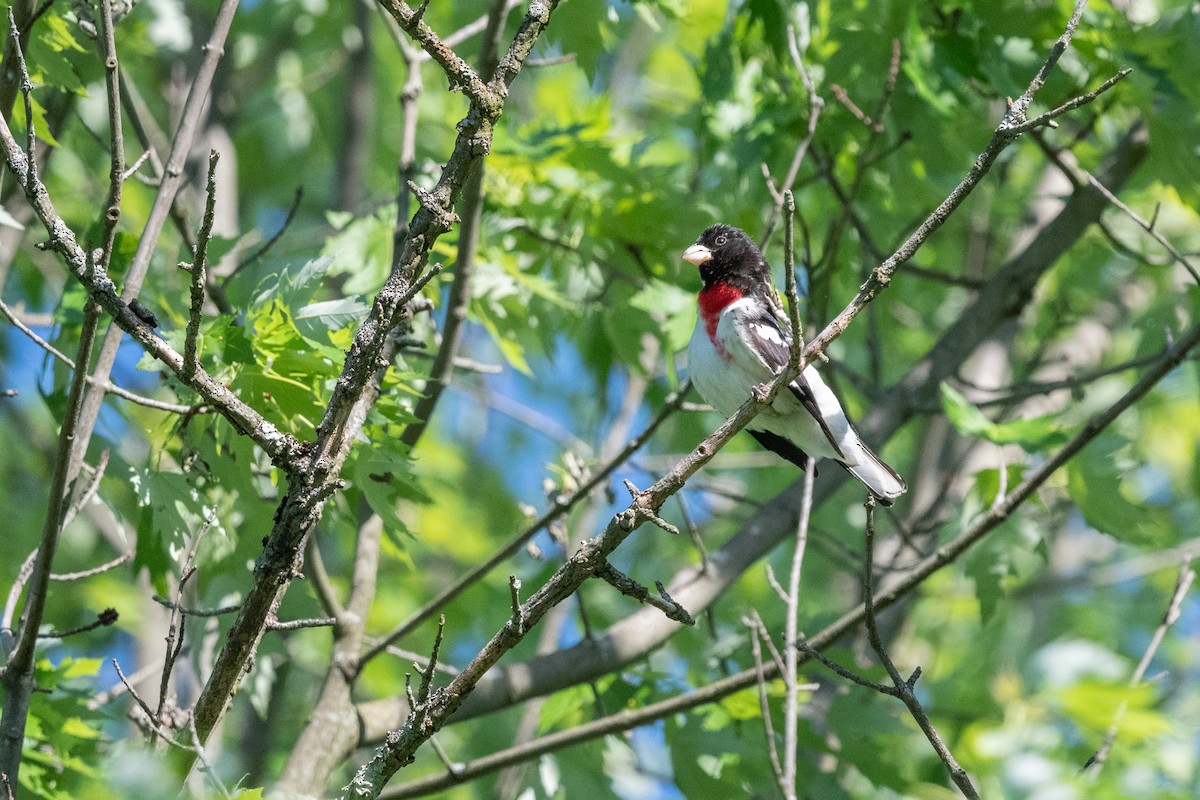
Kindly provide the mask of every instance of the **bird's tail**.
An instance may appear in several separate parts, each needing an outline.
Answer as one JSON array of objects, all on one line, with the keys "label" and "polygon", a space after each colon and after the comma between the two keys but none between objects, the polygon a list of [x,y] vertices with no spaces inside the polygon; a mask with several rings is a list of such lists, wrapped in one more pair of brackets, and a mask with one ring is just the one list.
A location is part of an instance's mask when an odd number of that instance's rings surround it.
[{"label": "bird's tail", "polygon": [[866,444],[859,440],[855,443],[860,449],[858,463],[854,465],[843,464],[848,471],[868,489],[881,505],[891,506],[898,497],[907,491],[907,485],[900,476],[869,449]]}]

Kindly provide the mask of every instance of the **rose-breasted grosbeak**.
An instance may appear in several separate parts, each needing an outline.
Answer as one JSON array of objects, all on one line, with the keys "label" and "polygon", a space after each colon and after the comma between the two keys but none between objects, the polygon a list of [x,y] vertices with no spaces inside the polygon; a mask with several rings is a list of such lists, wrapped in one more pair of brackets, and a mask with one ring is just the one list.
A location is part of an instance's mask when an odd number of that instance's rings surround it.
[{"label": "rose-breasted grosbeak", "polygon": [[[704,285],[698,296],[698,320],[688,347],[688,368],[692,380],[702,397],[720,414],[730,417],[748,397],[753,386],[768,383],[788,364],[791,333],[761,251],[743,231],[725,224],[708,227],[682,257],[698,267]],[[838,461],[884,505],[891,505],[907,488],[905,482],[863,443],[837,400],[811,364],[772,403],[752,420],[746,429],[763,446],[805,470],[809,454],[815,459],[828,458]]]}]

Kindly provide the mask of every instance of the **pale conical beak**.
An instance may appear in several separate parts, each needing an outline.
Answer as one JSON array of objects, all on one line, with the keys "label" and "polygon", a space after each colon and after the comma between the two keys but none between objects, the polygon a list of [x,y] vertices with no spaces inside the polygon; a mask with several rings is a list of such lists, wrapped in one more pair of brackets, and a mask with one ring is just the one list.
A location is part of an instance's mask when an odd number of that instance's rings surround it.
[{"label": "pale conical beak", "polygon": [[712,251],[707,247],[700,244],[694,244],[686,250],[682,257],[686,261],[698,266],[712,259]]}]

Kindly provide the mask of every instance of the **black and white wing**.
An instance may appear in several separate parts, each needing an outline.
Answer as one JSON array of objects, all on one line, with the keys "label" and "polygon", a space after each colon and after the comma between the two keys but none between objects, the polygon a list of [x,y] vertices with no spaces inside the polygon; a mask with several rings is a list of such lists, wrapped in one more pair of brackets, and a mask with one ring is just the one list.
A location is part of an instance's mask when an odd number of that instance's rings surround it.
[{"label": "black and white wing", "polygon": [[[774,316],[765,310],[745,320],[745,337],[753,350],[774,375],[786,369],[790,356],[790,336]],[[787,386],[807,412],[815,419],[835,452],[842,455],[840,443],[833,433],[821,410],[809,383],[803,372]],[[752,435],[766,448],[803,467],[803,463],[797,462],[793,456],[764,441],[763,437],[752,431]],[[791,449],[798,453],[804,453],[792,443]],[[769,433],[770,438],[787,440]]]}]

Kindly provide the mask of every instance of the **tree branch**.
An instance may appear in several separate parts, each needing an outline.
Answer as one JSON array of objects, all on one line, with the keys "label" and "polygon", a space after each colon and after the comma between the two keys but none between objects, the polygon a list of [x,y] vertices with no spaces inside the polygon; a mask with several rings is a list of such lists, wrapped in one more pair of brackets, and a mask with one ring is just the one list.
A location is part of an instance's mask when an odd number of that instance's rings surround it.
[{"label": "tree branch", "polygon": [[423,21],[424,4],[417,11],[402,0],[380,0],[382,6],[396,21],[444,71],[449,79],[451,90],[460,89],[478,106],[486,108],[497,102],[491,90],[475,71]]},{"label": "tree branch", "polygon": [[386,647],[409,634],[460,593],[510,557],[537,533],[568,512],[580,501],[585,498],[644,445],[661,424],[681,406],[691,387],[690,380],[668,399],[659,413],[642,432],[628,442],[625,446],[571,493],[558,496],[546,512],[486,559],[454,582],[381,639],[365,652],[359,662],[359,670],[370,660],[384,651]]},{"label": "tree branch", "polygon": [[[1200,326],[1196,326],[1171,346],[1161,352],[1159,362],[1121,398],[1105,411],[1092,418],[1072,440],[1010,493],[1003,503],[978,518],[950,542],[903,573],[885,590],[873,597],[876,612],[888,607],[923,583],[928,577],[959,557],[973,544],[994,529],[1031,496],[1043,483],[1127,409],[1143,397],[1200,342]],[[527,744],[468,763],[457,775],[436,775],[399,786],[380,795],[388,800],[420,796],[450,787],[503,767],[573,744],[637,727],[720,699],[778,675],[778,667],[772,662],[761,669],[752,668],[715,682],[699,690],[646,706],[635,711],[627,711],[538,739]],[[865,617],[865,606],[861,604],[806,641],[807,646],[816,649],[826,648],[862,623]],[[362,714],[367,726],[363,739],[369,741],[374,728],[370,715]],[[472,717],[480,712],[472,709]]]},{"label": "tree branch", "polygon": [[656,597],[646,588],[605,561],[595,572],[595,576],[610,584],[622,594],[631,597],[660,610],[667,618],[688,626],[695,626],[695,621],[685,609],[670,597],[660,581],[656,583],[659,593]]},{"label": "tree branch", "polygon": [[[99,382],[85,397],[80,421],[78,443],[73,453],[69,476],[76,474],[82,462],[104,399],[104,393],[98,388],[110,378],[124,331],[128,333],[154,356],[178,373],[171,356],[175,352],[150,331],[119,312],[139,294],[167,217],[174,207],[176,196],[186,179],[185,165],[231,27],[238,0],[222,0],[208,41],[184,106],[159,187],[130,264],[124,275],[121,293],[117,297],[115,285],[104,275],[89,283],[76,265],[75,237],[54,211],[43,186],[40,191],[45,207],[41,208],[30,192],[37,191],[26,179],[21,184],[44,225],[56,225],[50,230],[52,248],[64,256],[72,273],[79,277],[93,295],[102,294],[96,301],[114,318],[115,325],[110,325],[95,361],[93,376]],[[226,415],[239,431],[260,437],[255,439],[277,463],[288,462],[294,453],[293,443],[277,431],[259,424],[262,420],[246,406],[224,390],[225,402],[213,402],[241,419]],[[198,379],[196,383],[218,393],[218,382]],[[133,98],[132,83],[122,83],[122,96]],[[188,384],[208,400],[213,401],[199,385]],[[6,131],[0,131],[5,146],[8,150]]]},{"label": "tree branch", "polygon": [[[6,662],[0,680],[3,690],[3,709],[0,713],[0,771],[13,782],[17,780],[21,763],[30,696],[34,688],[34,651],[45,608],[52,565],[68,504],[70,485],[68,474],[71,449],[77,432],[85,386],[85,377],[99,318],[99,310],[94,302],[88,301],[85,305],[75,369],[68,395],[49,487],[49,501],[39,546],[28,588],[27,599],[13,649]],[[7,124],[0,117],[0,125],[7,131]]]},{"label": "tree branch", "polygon": [[[424,392],[413,410],[414,421],[407,425],[401,436],[402,443],[409,448],[413,448],[426,429],[442,393],[449,382],[453,371],[471,298],[471,281],[476,262],[482,221],[484,163],[479,161],[471,174],[464,189],[461,206],[462,223],[459,230],[454,276],[449,293],[440,344],[424,388]],[[478,62],[478,75],[489,81],[496,69],[497,55],[507,13],[506,0],[493,0],[488,15]]]},{"label": "tree branch", "polygon": [[[195,713],[198,733],[203,743],[223,716],[264,631],[267,620],[298,570],[303,543],[318,521],[323,503],[338,487],[340,469],[378,391],[378,380],[387,364],[382,355],[394,329],[405,320],[408,310],[398,302],[420,273],[437,238],[448,229],[452,209],[473,167],[489,150],[494,127],[503,109],[507,81],[499,82],[482,94],[474,83],[464,89],[473,102],[461,122],[453,150],[433,190],[428,192],[407,230],[392,269],[352,343],[314,442],[307,470],[291,475],[287,492],[280,504],[275,525],[255,566],[254,579],[241,611],[228,633],[210,677],[197,702]],[[506,57],[512,59],[510,72],[502,70],[499,78],[514,76],[558,3],[554,1],[533,3]],[[385,6],[410,33],[437,51],[436,38],[407,4],[386,0]],[[469,80],[471,73],[457,69],[462,60],[450,53],[441,53],[453,81],[455,75]]]},{"label": "tree branch", "polygon": [[211,150],[209,156],[206,202],[202,220],[197,235],[193,259],[191,265],[179,264],[190,273],[190,300],[185,339],[183,376],[193,379],[200,367],[200,355],[198,341],[205,295],[207,251],[215,213],[216,171],[219,155],[216,150]]},{"label": "tree branch", "polygon": [[[1180,616],[1183,602],[1195,579],[1196,575],[1189,558],[1180,567],[1173,593],[1167,609],[1131,677],[1129,685],[1134,688],[1140,685],[1150,664],[1170,627],[1176,623]],[[1087,761],[1081,769],[1094,779],[1098,776],[1103,767],[1119,733],[1119,724],[1127,708],[1127,701],[1122,701],[1115,713],[1102,745]]]},{"label": "tree branch", "polygon": [[904,679],[899,673],[883,645],[877,626],[874,598],[874,498],[869,496],[866,502],[866,523],[864,561],[864,613],[869,643],[892,680],[894,692],[887,692],[899,698],[906,706],[950,774],[951,779],[964,795],[971,800],[978,800],[979,796],[966,771],[957,762],[932,724],[915,694],[914,688],[921,671],[919,666],[909,679]]}]

